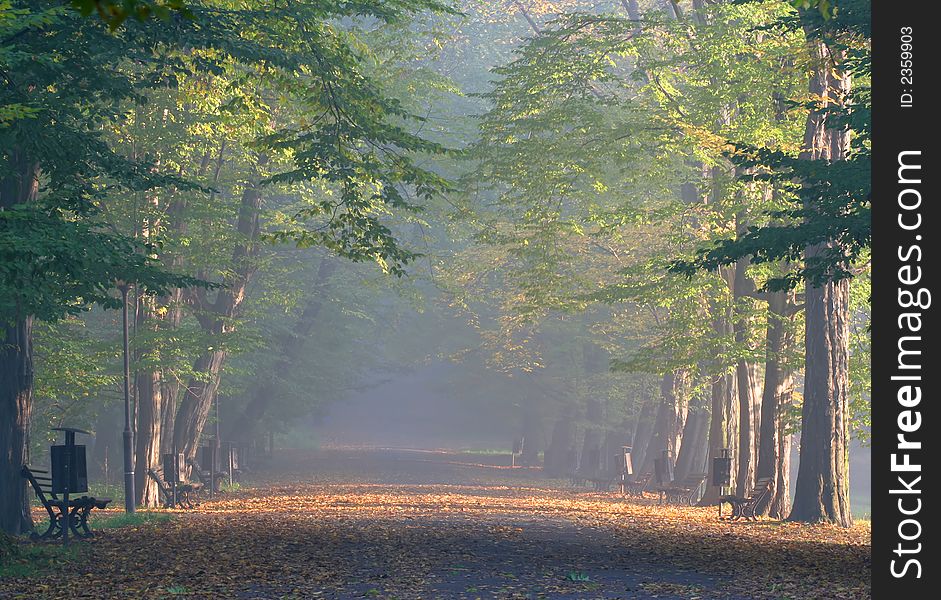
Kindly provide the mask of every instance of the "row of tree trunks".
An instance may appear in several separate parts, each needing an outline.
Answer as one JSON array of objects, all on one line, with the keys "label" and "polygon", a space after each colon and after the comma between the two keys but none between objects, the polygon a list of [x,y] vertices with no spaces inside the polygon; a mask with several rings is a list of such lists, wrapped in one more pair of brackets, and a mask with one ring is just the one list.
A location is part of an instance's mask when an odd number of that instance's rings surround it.
[{"label": "row of tree trunks", "polygon": [[[849,281],[844,279],[818,286],[811,282],[806,284],[804,397],[802,409],[800,458],[793,509],[788,519],[806,522],[827,522],[849,527],[852,523],[849,492],[848,453],[849,438],[848,425]],[[820,106],[809,114],[805,129],[804,149],[800,158],[812,160],[835,161],[844,159],[849,145],[849,134],[844,125],[832,123],[827,109],[843,102],[850,89],[850,76],[834,68],[841,61],[825,43],[807,32],[814,54],[815,64],[809,87],[810,94],[820,100]],[[829,243],[807,248],[805,254],[808,261],[828,250]],[[806,209],[815,210],[813,200],[807,200]]]},{"label": "row of tree trunks", "polygon": [[[160,353],[158,348],[137,347],[134,358],[134,382],[136,414],[135,425],[135,487],[139,506],[157,507],[160,502],[158,486],[147,474],[149,470],[161,466],[161,455],[174,453],[173,435],[175,411],[181,385],[172,372],[148,366],[155,363],[150,353]],[[177,289],[159,298],[139,295],[136,300],[135,337],[142,331],[157,340],[162,332],[171,331],[181,325],[183,314],[183,290]],[[157,195],[146,198],[153,214],[140,223],[140,236],[159,240],[164,235],[180,237],[187,233],[186,211],[187,203],[185,196],[174,196],[164,204]],[[203,154],[194,174],[199,180],[205,176],[212,161],[212,153],[207,150]],[[166,264],[177,270],[184,266],[180,254],[167,253],[158,257]],[[223,161],[225,146],[223,141],[216,159],[212,185],[217,184]]]},{"label": "row of tree trunks", "polygon": [[685,395],[686,373],[682,371],[664,373],[661,379],[661,398],[658,406],[651,438],[647,445],[638,473],[653,472],[654,460],[662,455],[665,450],[675,459],[678,451],[686,418],[687,406]]},{"label": "row of tree trunks", "polygon": [[705,457],[708,447],[708,437],[709,415],[705,411],[693,410],[688,414],[682,435],[682,439],[674,470],[674,480],[681,481],[691,474],[703,472],[705,465]]}]

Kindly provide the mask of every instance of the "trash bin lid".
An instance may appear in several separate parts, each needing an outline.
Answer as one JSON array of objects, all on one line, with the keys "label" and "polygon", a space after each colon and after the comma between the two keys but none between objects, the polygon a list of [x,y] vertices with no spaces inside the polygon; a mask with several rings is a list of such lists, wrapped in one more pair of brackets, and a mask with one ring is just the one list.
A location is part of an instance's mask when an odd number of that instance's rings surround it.
[{"label": "trash bin lid", "polygon": [[82,429],[67,427],[54,427],[50,429],[53,431],[60,431],[67,432],[80,433],[88,435],[94,435],[90,432]]}]

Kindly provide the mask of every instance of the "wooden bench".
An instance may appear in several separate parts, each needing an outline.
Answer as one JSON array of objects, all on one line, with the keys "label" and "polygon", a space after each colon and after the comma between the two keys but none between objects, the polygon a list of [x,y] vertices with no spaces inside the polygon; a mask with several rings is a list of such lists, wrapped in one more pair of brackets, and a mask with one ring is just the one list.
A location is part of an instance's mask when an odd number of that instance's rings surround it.
[{"label": "wooden bench", "polygon": [[148,470],[148,476],[155,481],[162,497],[164,508],[173,508],[176,504],[184,508],[193,509],[198,505],[198,500],[197,495],[202,486],[200,483],[191,483],[181,482],[176,484],[176,503],[174,503],[174,495],[173,486],[164,479],[162,469],[156,469],[152,468]]},{"label": "wooden bench", "polygon": [[687,504],[691,507],[695,502],[695,496],[707,477],[707,473],[698,473],[689,475],[681,481],[659,488],[659,491],[664,495],[666,502],[674,504]]},{"label": "wooden bench", "polygon": [[588,479],[592,484],[595,491],[604,492],[610,491],[611,486],[612,486],[617,478],[617,474],[613,472],[608,474],[604,474]]},{"label": "wooden bench", "polygon": [[[187,461],[193,473],[198,480],[202,487],[208,487],[213,474],[208,470],[202,468],[199,462],[191,459]],[[214,472],[215,484],[211,489],[215,492],[220,492],[222,488],[222,484],[226,478],[226,474],[220,471]]]},{"label": "wooden bench", "polygon": [[757,513],[758,508],[767,500],[771,493],[773,488],[773,481],[769,478],[762,478],[757,481],[751,494],[747,497],[742,497],[731,495],[721,496],[719,502],[728,502],[732,507],[732,514],[727,520],[734,521],[742,519],[754,521],[758,520]]},{"label": "wooden bench", "polygon": [[647,472],[636,476],[632,479],[624,483],[624,490],[625,495],[633,497],[643,497],[643,493],[646,489],[652,478],[652,473]]},{"label": "wooden bench", "polygon": [[94,535],[88,527],[88,517],[93,509],[104,509],[112,500],[108,498],[98,498],[85,495],[69,499],[67,504],[52,492],[52,480],[47,471],[31,468],[25,465],[21,469],[21,475],[29,481],[38,499],[48,513],[50,524],[44,533],[40,534],[33,532],[30,537],[35,540],[41,539],[58,538],[64,536],[64,525],[67,521],[69,529],[76,537],[87,538]]}]

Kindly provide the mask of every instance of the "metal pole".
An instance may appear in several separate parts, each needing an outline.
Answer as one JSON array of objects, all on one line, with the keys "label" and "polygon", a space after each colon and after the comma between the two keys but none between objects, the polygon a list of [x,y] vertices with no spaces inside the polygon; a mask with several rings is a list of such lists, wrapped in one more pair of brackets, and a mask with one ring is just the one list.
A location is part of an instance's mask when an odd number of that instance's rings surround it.
[{"label": "metal pole", "polygon": [[64,485],[62,495],[62,512],[64,519],[62,527],[63,541],[63,546],[68,546],[69,542],[69,530],[71,526],[70,497],[69,499],[70,491],[72,449],[68,443],[68,432],[66,435],[67,439],[64,450],[64,463],[63,467],[64,477]]},{"label": "metal pole", "polygon": [[171,450],[172,451],[171,458],[171,472],[170,474],[172,486],[171,508],[176,508],[178,501],[178,489],[177,485],[178,473],[178,465],[179,467],[177,449],[176,444],[173,444]]},{"label": "metal pole", "polygon": [[213,465],[210,477],[211,482],[210,487],[210,498],[214,494],[215,483],[217,476],[217,461],[221,465],[221,440],[220,425],[219,402],[219,396],[217,392],[214,399],[215,420],[214,425],[213,447],[212,454],[212,461]]},{"label": "metal pole", "polygon": [[124,475],[125,509],[127,513],[135,513],[135,491],[133,453],[133,444],[131,424],[130,384],[129,345],[128,304],[128,285],[123,283],[119,287],[122,297],[123,344],[125,424],[123,433],[124,453]]}]

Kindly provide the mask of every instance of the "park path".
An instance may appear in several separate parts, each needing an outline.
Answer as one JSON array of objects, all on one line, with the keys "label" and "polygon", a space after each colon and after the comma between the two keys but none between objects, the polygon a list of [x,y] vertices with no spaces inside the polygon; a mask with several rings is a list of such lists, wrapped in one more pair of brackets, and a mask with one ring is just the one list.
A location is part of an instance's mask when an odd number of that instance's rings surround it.
[{"label": "park path", "polygon": [[571,490],[559,482],[544,481],[537,470],[506,468],[508,456],[431,451],[340,448],[315,451],[281,451],[261,470],[253,472],[242,489],[156,525],[103,532],[80,549],[90,560],[78,560],[65,576],[0,583],[0,598],[224,598],[243,599],[366,598],[434,599],[438,598],[681,599],[854,599],[869,597],[869,528],[840,529],[775,523],[735,524],[718,523],[714,509],[659,507],[653,498],[628,503],[616,495]]}]

